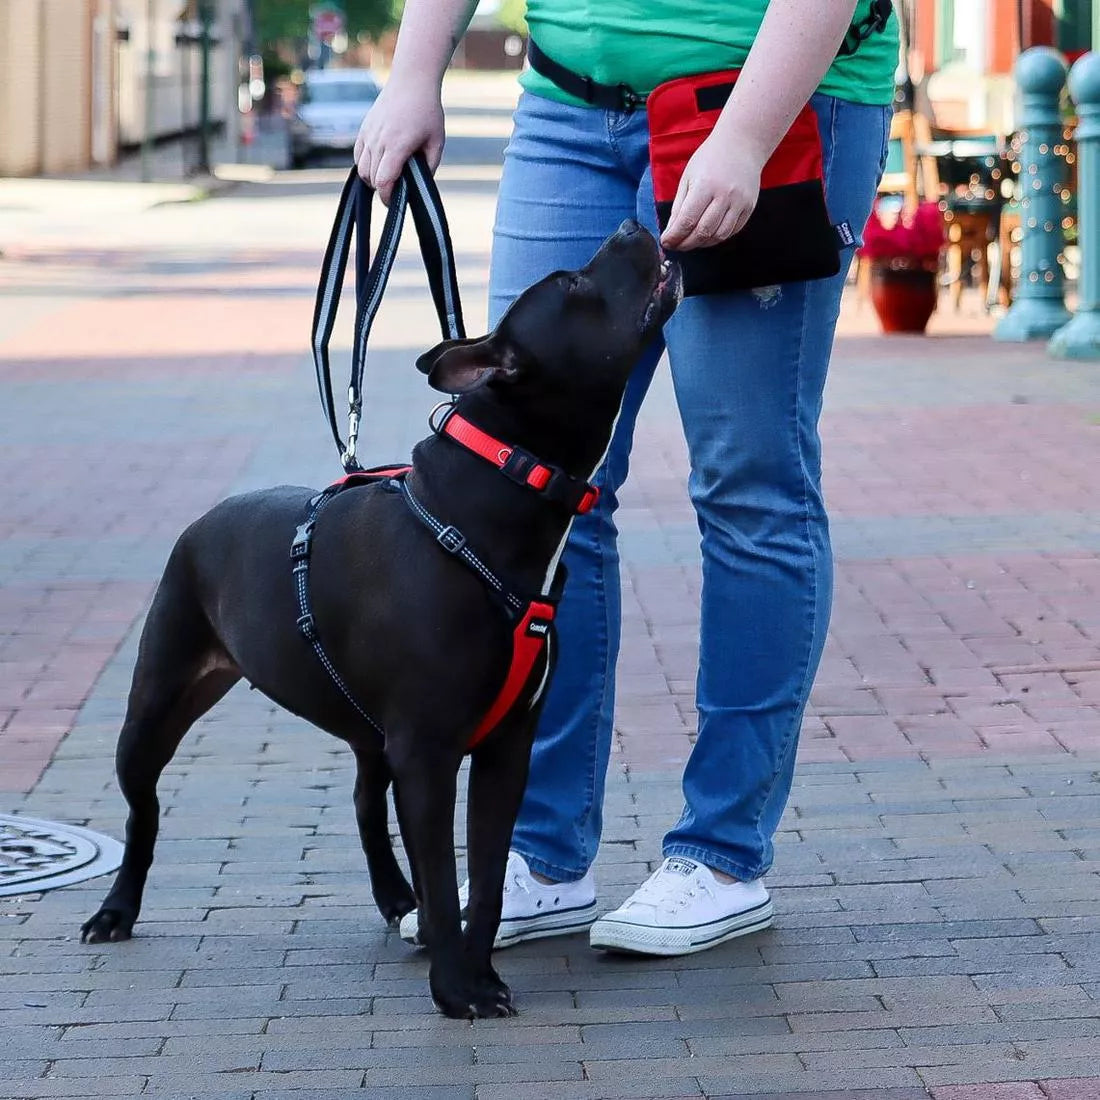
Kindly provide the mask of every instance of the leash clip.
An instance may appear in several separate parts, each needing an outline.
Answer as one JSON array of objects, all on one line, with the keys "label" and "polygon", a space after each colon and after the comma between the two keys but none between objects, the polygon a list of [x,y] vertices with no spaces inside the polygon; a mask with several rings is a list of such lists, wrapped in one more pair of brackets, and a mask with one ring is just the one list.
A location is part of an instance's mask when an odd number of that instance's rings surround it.
[{"label": "leash clip", "polygon": [[345,470],[350,471],[360,468],[356,455],[357,442],[361,420],[361,399],[355,387],[350,385],[348,393],[349,410],[348,421],[348,438],[346,448],[341,457]]}]

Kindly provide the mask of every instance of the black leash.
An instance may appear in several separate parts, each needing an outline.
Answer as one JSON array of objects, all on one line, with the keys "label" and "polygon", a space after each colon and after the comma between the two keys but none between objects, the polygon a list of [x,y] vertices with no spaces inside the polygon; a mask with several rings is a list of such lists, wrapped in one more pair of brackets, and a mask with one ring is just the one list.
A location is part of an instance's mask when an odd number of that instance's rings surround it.
[{"label": "black leash", "polygon": [[[465,337],[453,247],[442,202],[423,155],[418,153],[407,163],[394,189],[375,258],[370,260],[370,227],[374,190],[364,183],[353,166],[342,190],[335,219],[322,264],[311,337],[320,398],[346,472],[362,470],[355,454],[362,411],[362,385],[369,334],[393,267],[407,210],[411,207],[433,299],[445,340]],[[356,242],[356,317],[348,395],[349,411],[347,443],[341,438],[335,408],[328,347],[336,315],[353,238]]]},{"label": "black leash", "polygon": [[[565,92],[591,105],[602,109],[629,112],[645,105],[647,96],[624,84],[606,84],[574,71],[547,56],[532,39],[528,38],[527,57],[532,69],[549,80]],[[865,18],[849,27],[838,53],[838,57],[849,56],[874,33],[881,33],[885,28],[892,10],[892,0],[871,0],[869,13]]]}]

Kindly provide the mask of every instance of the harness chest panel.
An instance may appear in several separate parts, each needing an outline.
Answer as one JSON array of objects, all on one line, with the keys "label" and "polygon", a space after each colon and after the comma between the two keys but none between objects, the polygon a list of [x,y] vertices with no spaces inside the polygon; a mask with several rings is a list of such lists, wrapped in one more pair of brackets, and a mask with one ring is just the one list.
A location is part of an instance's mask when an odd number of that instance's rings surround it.
[{"label": "harness chest panel", "polygon": [[392,466],[348,473],[311,499],[305,520],[298,526],[290,550],[299,614],[296,625],[339,690],[360,716],[382,736],[385,730],[359,703],[321,643],[310,599],[309,574],[313,536],[320,513],[336,495],[351,488],[381,484],[390,491],[399,492],[413,515],[433,533],[440,549],[464,562],[487,586],[504,614],[513,622],[511,661],[501,689],[468,740],[467,749],[472,749],[490,735],[523,699],[538,664],[543,661],[542,679],[527,701],[527,708],[536,705],[549,674],[551,628],[564,577],[561,567],[550,594],[524,599],[483,563],[454,525],[445,525],[425,509],[413,495],[406,481],[410,466]]}]

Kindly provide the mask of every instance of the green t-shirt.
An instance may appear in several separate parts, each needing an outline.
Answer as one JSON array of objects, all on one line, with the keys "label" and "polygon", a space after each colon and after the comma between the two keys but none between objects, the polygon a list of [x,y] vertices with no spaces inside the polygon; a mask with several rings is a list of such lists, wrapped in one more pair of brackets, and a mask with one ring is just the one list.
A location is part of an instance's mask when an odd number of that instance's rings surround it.
[{"label": "green t-shirt", "polygon": [[[769,0],[562,0],[528,0],[527,20],[532,37],[549,57],[581,74],[603,83],[622,83],[645,94],[661,82],[681,76],[741,67],[758,30]],[[897,18],[892,14],[884,32],[872,34],[852,55],[835,59],[818,90],[852,102],[885,105],[892,101],[899,48]],[[559,101],[580,103],[528,68],[520,82],[529,91]],[[872,0],[858,0],[854,22],[866,18]]]}]

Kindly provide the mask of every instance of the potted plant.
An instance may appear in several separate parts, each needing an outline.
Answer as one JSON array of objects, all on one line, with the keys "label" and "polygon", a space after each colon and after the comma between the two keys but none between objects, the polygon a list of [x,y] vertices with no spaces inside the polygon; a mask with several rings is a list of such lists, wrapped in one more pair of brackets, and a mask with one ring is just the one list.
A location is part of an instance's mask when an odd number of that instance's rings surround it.
[{"label": "potted plant", "polygon": [[936,202],[922,202],[910,213],[903,209],[894,214],[886,214],[876,202],[864,231],[864,243],[859,252],[861,259],[870,264],[871,299],[884,331],[918,333],[924,331],[937,302],[939,259],[944,237],[943,216]]}]

